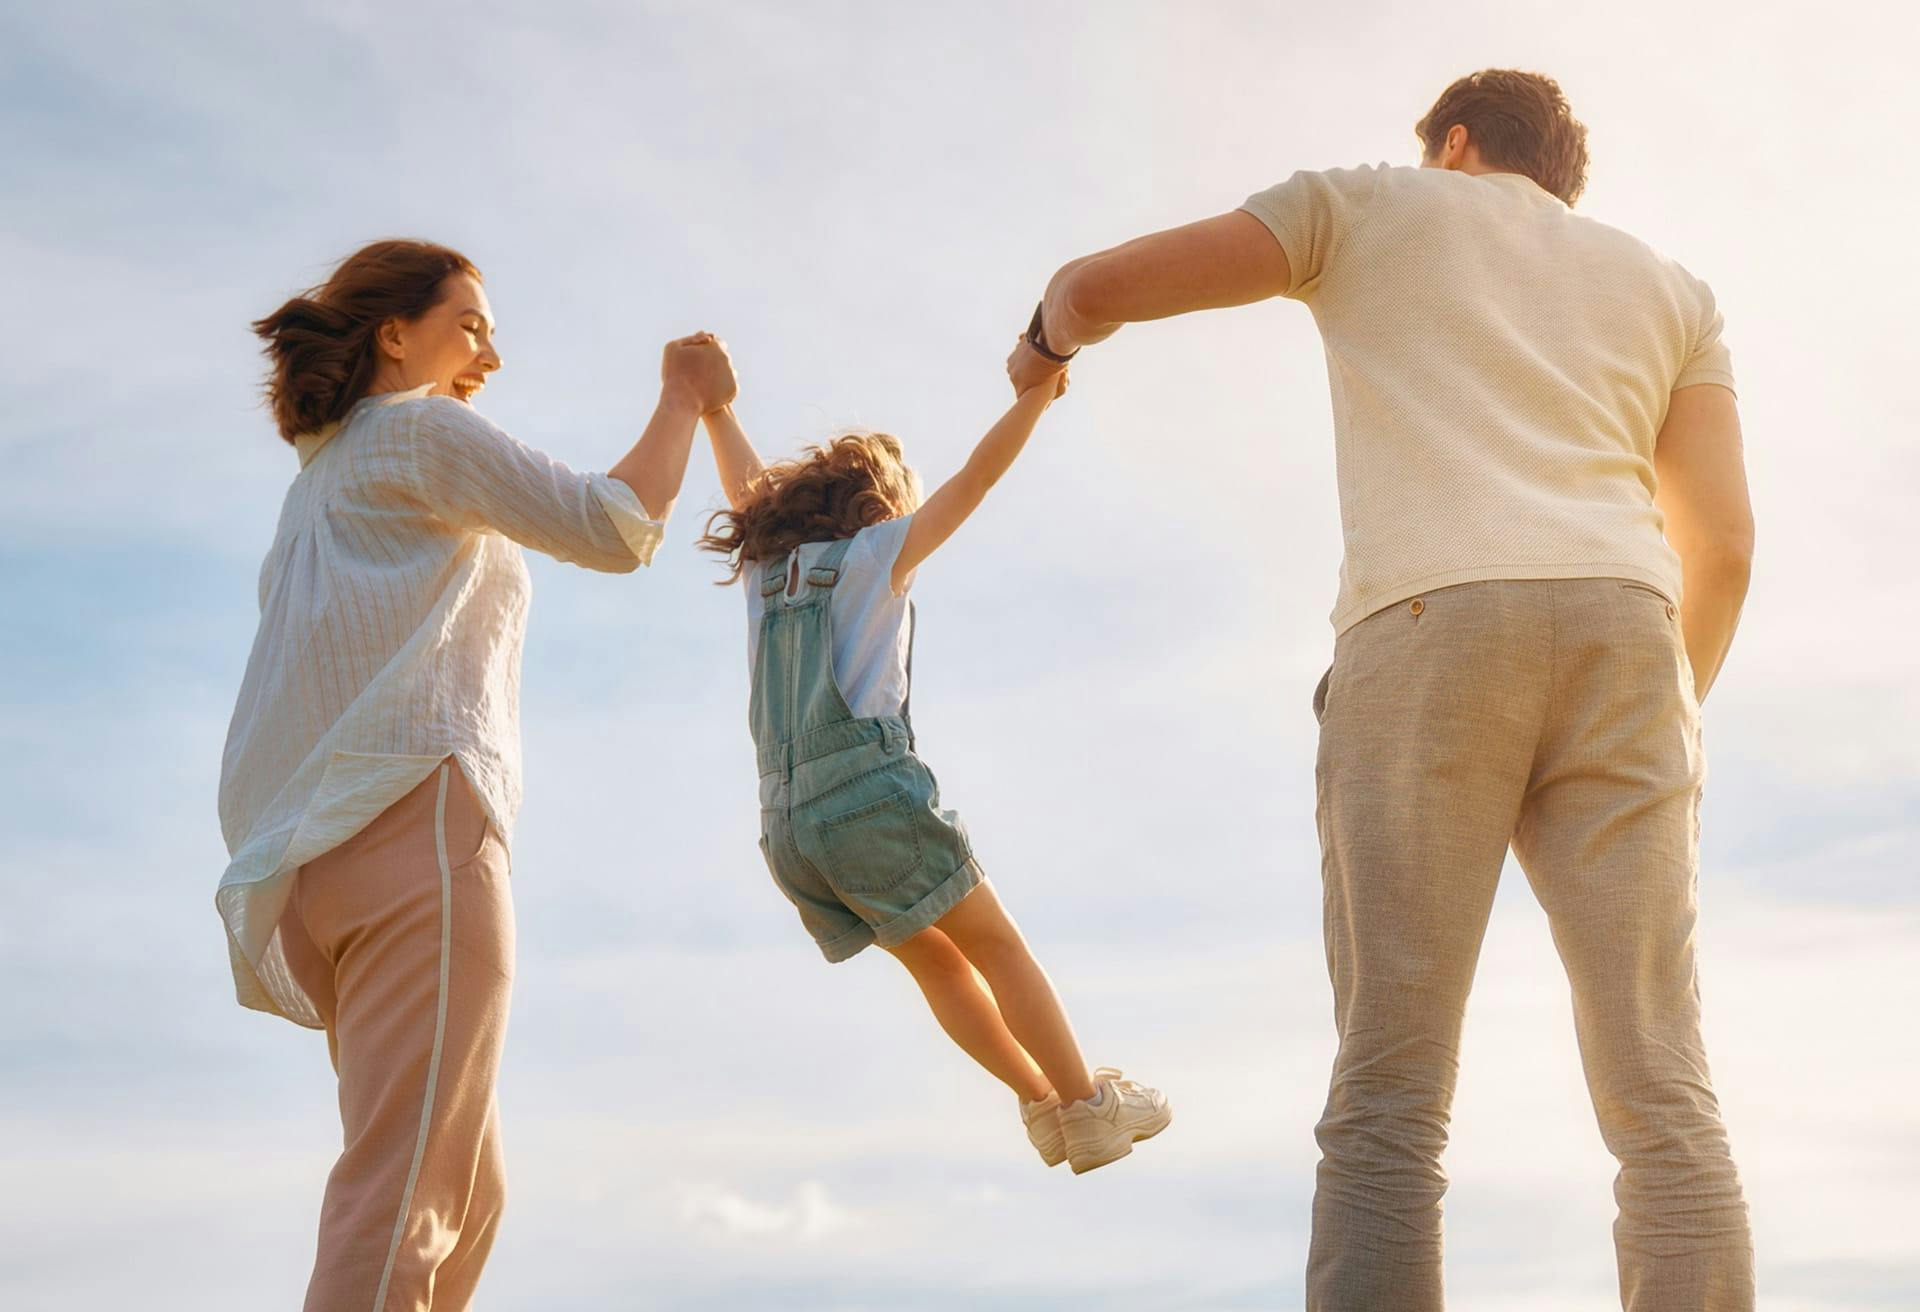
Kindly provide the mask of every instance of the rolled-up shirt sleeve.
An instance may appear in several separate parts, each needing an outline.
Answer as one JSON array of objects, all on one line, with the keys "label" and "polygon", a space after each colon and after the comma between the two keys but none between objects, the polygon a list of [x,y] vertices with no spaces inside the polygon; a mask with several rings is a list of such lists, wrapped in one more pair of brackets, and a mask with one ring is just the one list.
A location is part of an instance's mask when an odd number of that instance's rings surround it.
[{"label": "rolled-up shirt sleeve", "polygon": [[418,401],[407,444],[412,495],[447,522],[472,531],[493,531],[559,560],[607,572],[626,572],[649,562],[664,532],[664,521],[652,517],[629,486],[604,474],[576,472],[563,463],[515,439],[462,402],[441,396]]}]

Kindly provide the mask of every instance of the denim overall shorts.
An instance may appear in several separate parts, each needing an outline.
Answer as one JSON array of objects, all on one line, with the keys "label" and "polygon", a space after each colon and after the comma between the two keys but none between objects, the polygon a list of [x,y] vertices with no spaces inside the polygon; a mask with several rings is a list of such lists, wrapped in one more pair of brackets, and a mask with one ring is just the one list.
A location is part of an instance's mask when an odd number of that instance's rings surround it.
[{"label": "denim overall shorts", "polygon": [[[762,850],[774,880],[828,961],[844,961],[872,942],[890,948],[930,925],[961,901],[983,878],[958,815],[940,807],[937,781],[916,753],[907,703],[898,716],[855,717],[833,676],[830,598],[842,575],[850,538],[833,542],[801,580],[799,594],[786,598],[792,554],[761,565],[762,614],[749,717],[758,756]],[[908,676],[910,701],[912,634],[909,630]]]}]

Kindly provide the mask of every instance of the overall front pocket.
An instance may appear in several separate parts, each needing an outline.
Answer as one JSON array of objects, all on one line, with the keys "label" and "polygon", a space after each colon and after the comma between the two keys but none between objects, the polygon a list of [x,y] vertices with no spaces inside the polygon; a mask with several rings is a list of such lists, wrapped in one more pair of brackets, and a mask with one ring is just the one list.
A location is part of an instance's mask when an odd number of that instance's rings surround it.
[{"label": "overall front pocket", "polygon": [[817,828],[832,883],[847,892],[872,894],[889,892],[919,870],[925,857],[915,801],[910,791],[902,788],[858,807],[820,821]]}]

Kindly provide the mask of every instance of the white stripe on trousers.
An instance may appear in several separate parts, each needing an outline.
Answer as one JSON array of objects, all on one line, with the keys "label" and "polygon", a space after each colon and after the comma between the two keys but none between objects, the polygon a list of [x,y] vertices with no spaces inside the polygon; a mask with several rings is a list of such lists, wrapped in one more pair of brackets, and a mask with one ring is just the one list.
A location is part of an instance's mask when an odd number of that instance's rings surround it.
[{"label": "white stripe on trousers", "polygon": [[383,1312],[399,1246],[402,1242],[427,1143],[443,1047],[448,1005],[451,926],[451,874],[446,841],[445,818],[450,768],[446,762],[441,763],[435,813],[435,843],[441,886],[441,924],[436,1022],[416,1145],[394,1229],[389,1251],[373,1305],[373,1312]]}]

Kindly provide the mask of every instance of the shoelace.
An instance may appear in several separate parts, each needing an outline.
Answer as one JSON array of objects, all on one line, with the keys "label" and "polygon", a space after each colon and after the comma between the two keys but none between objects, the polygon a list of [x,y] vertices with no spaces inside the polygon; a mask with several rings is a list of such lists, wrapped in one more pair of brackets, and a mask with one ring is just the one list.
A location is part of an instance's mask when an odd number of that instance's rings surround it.
[{"label": "shoelace", "polygon": [[1110,1082],[1110,1086],[1116,1095],[1124,1099],[1130,1097],[1136,1100],[1150,1100],[1150,1096],[1142,1085],[1136,1081],[1122,1078],[1122,1073],[1118,1068],[1100,1067],[1093,1074],[1093,1082],[1097,1085],[1105,1080]]}]

